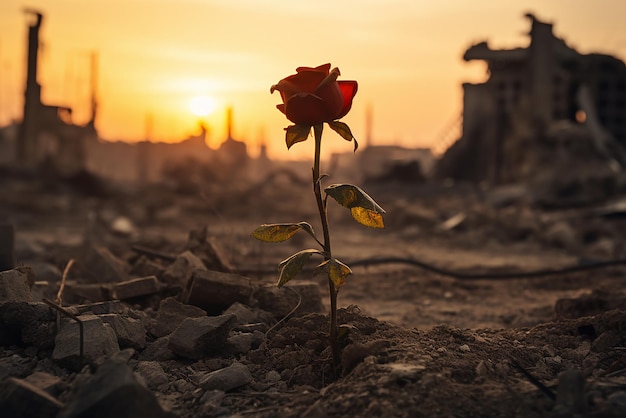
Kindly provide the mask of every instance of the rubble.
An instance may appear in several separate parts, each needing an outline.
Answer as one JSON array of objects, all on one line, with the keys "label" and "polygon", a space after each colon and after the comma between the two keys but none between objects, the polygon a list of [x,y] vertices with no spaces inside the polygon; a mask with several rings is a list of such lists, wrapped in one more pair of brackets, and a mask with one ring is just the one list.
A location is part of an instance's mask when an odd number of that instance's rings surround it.
[{"label": "rubble", "polygon": [[0,302],[11,301],[23,301],[27,302],[32,301],[31,290],[34,283],[34,275],[32,271],[29,267],[17,267],[19,268],[4,271],[0,271]]},{"label": "rubble", "polygon": [[201,359],[206,355],[214,354],[224,350],[228,335],[237,318],[233,315],[220,315],[222,316],[212,317],[207,316],[195,318],[186,318],[180,325],[169,337],[168,347],[176,354],[182,357],[197,360]]},{"label": "rubble", "polygon": [[40,389],[36,386],[24,380],[10,377],[0,383],[0,410],[3,416],[14,418],[28,418],[32,417],[49,418],[54,418],[65,405],[59,401],[48,393]]},{"label": "rubble", "polygon": [[112,293],[112,297],[117,299],[124,300],[145,296],[157,293],[161,290],[156,276],[152,275],[152,276],[137,278],[118,283],[113,286]]},{"label": "rubble", "polygon": [[81,319],[84,334],[83,343],[83,357],[80,356],[81,341],[80,334],[80,328],[77,322],[66,322],[57,335],[55,339],[54,351],[52,353],[52,359],[64,367],[74,370],[80,370],[84,364],[93,364],[103,356],[107,357],[119,351],[118,339],[113,328],[109,325],[103,322],[101,318],[95,315],[82,315],[78,318]]},{"label": "rubble", "polygon": [[123,360],[112,358],[102,364],[91,378],[85,384],[78,388],[73,400],[58,418],[175,418],[174,414],[164,411],[153,393],[138,382],[129,366]]},{"label": "rubble", "polygon": [[152,336],[161,337],[169,335],[186,319],[206,316],[207,314],[204,310],[195,306],[183,304],[173,297],[169,297],[161,300],[156,318],[150,323],[149,332]]},{"label": "rubble", "polygon": [[228,392],[251,382],[253,379],[252,375],[246,366],[235,361],[232,365],[203,375],[197,376],[196,377],[199,386],[206,390],[218,390]]},{"label": "rubble", "polygon": [[192,275],[188,285],[183,299],[189,304],[197,306],[203,309],[210,314],[220,314],[234,303],[238,302],[250,305],[252,296],[255,291],[258,287],[251,279],[236,274],[205,270],[195,270]]}]

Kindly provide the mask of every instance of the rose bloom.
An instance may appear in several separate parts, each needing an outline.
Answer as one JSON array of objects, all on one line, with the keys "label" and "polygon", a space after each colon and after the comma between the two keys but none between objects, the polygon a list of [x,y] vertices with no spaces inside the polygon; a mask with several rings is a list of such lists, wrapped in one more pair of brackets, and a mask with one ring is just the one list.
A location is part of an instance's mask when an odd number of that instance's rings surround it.
[{"label": "rose bloom", "polygon": [[277,84],[272,86],[270,91],[278,90],[284,102],[276,107],[292,122],[298,125],[315,125],[340,119],[348,113],[352,105],[353,98],[357,92],[358,86],[357,81],[336,81],[340,73],[338,68],[330,69],[330,64],[325,64],[314,68],[302,67],[296,68],[296,73],[281,80]]}]

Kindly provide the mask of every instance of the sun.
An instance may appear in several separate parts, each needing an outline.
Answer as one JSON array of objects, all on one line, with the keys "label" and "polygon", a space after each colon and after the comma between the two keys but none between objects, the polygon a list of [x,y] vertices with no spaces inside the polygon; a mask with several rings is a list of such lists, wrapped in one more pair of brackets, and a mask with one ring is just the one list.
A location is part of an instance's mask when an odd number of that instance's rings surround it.
[{"label": "sun", "polygon": [[211,97],[203,95],[204,96],[197,96],[191,99],[189,103],[189,108],[193,114],[199,117],[203,117],[208,115],[212,113],[217,107],[217,103],[215,99]]}]

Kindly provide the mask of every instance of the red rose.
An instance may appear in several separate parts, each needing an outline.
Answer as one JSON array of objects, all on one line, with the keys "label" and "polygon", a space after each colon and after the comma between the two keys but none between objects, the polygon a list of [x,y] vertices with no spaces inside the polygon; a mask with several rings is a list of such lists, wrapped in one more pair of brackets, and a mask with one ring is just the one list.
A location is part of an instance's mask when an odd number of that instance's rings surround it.
[{"label": "red rose", "polygon": [[272,86],[270,91],[279,90],[284,104],[277,105],[278,109],[285,114],[290,121],[298,125],[306,125],[310,126],[333,121],[345,116],[350,110],[353,98],[357,92],[358,86],[357,81],[336,81],[340,73],[338,68],[330,69],[330,64],[325,64],[315,68],[303,67],[296,68],[296,73],[281,80],[276,85]]}]

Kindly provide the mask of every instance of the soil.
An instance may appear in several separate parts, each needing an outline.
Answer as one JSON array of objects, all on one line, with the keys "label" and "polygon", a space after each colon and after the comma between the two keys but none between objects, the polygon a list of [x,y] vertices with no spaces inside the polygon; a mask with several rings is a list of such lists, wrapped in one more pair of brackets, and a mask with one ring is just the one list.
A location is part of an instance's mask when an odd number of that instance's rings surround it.
[{"label": "soil", "polygon": [[[485,191],[466,185],[384,183],[361,186],[387,210],[385,230],[367,229],[353,222],[345,208],[330,206],[333,253],[348,265],[354,264],[353,273],[339,292],[342,358],[342,374],[333,373],[327,339],[328,320],[325,313],[295,314],[268,332],[264,344],[243,356],[193,361],[168,360],[162,365],[173,384],[155,394],[163,406],[181,417],[239,416],[270,417],[380,416],[397,417],[515,417],[563,416],[626,417],[626,268],[619,263],[606,267],[518,278],[501,278],[499,274],[558,269],[596,261],[624,259],[626,222],[619,216],[598,216],[597,206],[547,210],[529,199],[494,203],[498,190]],[[275,282],[275,264],[296,251],[316,245],[303,233],[280,245],[256,242],[249,233],[261,223],[306,221],[319,228],[310,185],[286,182],[279,178],[268,184],[206,188],[182,192],[167,184],[128,193],[117,190],[104,197],[90,196],[69,184],[53,190],[27,180],[3,181],[5,204],[0,213],[16,226],[18,254],[31,254],[61,267],[86,240],[103,244],[120,257],[128,257],[132,243],[175,254],[182,249],[189,231],[205,223],[232,267],[260,282]],[[250,384],[219,395],[194,387],[189,375],[224,367],[236,360],[248,366],[254,378]],[[386,257],[411,259],[449,271],[471,273],[482,277],[460,278],[396,261],[367,265],[366,261]],[[120,234],[111,227],[114,218],[127,217],[134,227],[131,233]],[[2,348],[2,357],[30,355],[29,347]],[[318,283],[326,296],[325,279],[312,275],[313,264],[301,275]],[[192,384],[190,390],[177,390],[174,384],[182,379]],[[66,372],[65,377],[70,386],[77,377]]]}]

